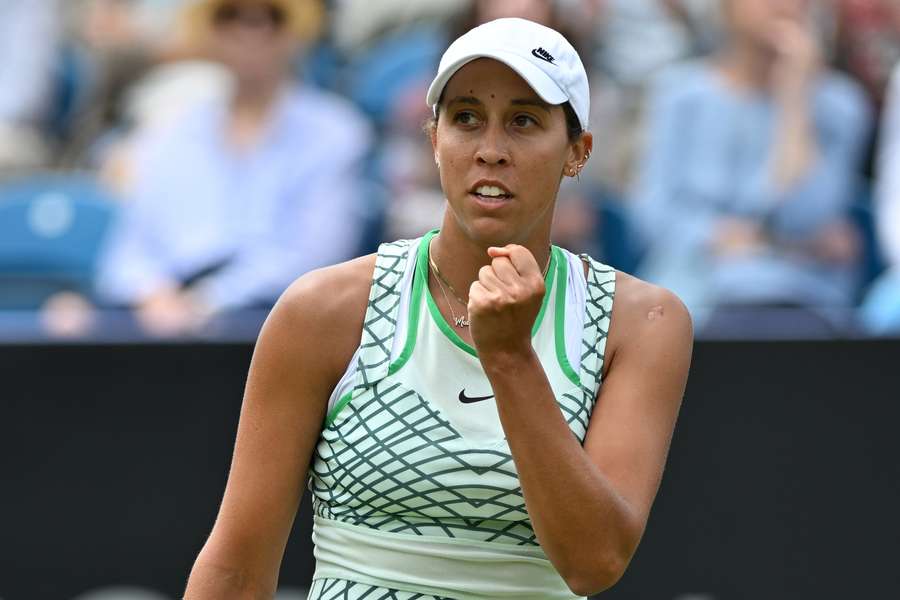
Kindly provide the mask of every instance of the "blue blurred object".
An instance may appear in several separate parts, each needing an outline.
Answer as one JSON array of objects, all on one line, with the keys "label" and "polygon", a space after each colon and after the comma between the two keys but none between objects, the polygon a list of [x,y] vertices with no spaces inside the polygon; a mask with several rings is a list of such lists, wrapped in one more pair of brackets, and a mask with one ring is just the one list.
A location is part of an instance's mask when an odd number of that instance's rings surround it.
[{"label": "blue blurred object", "polygon": [[373,47],[350,62],[345,75],[346,86],[343,91],[379,126],[383,126],[396,107],[397,100],[413,85],[420,83],[424,86],[430,79],[440,59],[441,53],[445,47],[445,35],[440,27],[420,25],[381,40]]},{"label": "blue blurred object", "polygon": [[876,230],[876,220],[873,211],[873,198],[871,182],[863,181],[859,184],[860,190],[856,200],[849,208],[849,220],[856,226],[861,238],[861,290],[863,291],[876,280],[886,267],[881,255]]},{"label": "blue blurred object", "polygon": [[95,264],[115,209],[115,205],[93,176],[83,175],[42,174],[0,185],[0,309],[36,309],[55,292],[70,290],[90,297]]},{"label": "blue blurred object", "polygon": [[872,284],[860,308],[860,318],[867,332],[877,336],[895,336],[900,334],[900,269],[893,269],[885,272]]},{"label": "blue blurred object", "polygon": [[627,211],[622,204],[621,200],[608,191],[603,191],[599,205],[600,219],[600,229],[599,234],[601,246],[601,260],[619,270],[629,273],[635,273],[641,258],[642,251],[638,243],[638,237],[634,231],[629,220]]},{"label": "blue blurred object", "polygon": [[60,49],[55,72],[55,77],[49,121],[50,132],[61,138],[69,134],[75,124],[75,120],[90,98],[90,89],[95,83],[96,75],[86,50],[74,42],[70,41],[63,44]]},{"label": "blue blurred object", "polygon": [[875,336],[895,336],[900,334],[900,266],[888,266],[881,255],[876,232],[876,220],[872,210],[873,198],[871,183],[867,182],[864,186],[858,202],[851,210],[851,215],[863,234],[863,294],[859,311],[859,318],[866,332]]}]

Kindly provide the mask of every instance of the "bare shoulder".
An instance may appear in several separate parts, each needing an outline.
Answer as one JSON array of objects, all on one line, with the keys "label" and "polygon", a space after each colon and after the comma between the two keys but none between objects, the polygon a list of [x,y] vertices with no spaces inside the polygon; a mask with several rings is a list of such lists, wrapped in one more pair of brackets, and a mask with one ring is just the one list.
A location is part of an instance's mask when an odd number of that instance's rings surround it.
[{"label": "bare shoulder", "polygon": [[689,312],[679,297],[669,290],[642,280],[622,272],[617,272],[615,301],[613,305],[607,352],[607,369],[614,362],[616,355],[651,344],[664,351],[685,353],[690,356],[693,339],[693,326]]},{"label": "bare shoulder", "polygon": [[351,313],[358,312],[361,318],[366,306],[377,255],[371,254],[342,263],[315,270],[305,274],[293,282],[284,293],[278,302],[286,311],[317,320],[326,319],[330,317],[345,318]]},{"label": "bare shoulder", "polygon": [[282,295],[273,309],[264,327],[262,336],[268,334],[285,340],[288,345],[306,354],[311,349],[315,350],[316,361],[324,371],[327,380],[339,378],[359,343],[376,259],[376,255],[372,254],[310,272],[297,279]]}]

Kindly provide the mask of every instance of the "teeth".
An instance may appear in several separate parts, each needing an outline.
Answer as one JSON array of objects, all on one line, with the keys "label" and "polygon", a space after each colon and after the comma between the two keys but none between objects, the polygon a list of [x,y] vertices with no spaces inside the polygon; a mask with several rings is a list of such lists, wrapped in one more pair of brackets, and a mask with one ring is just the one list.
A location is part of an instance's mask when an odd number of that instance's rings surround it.
[{"label": "teeth", "polygon": [[490,197],[496,197],[508,195],[500,188],[495,186],[480,186],[474,191],[480,195]]}]

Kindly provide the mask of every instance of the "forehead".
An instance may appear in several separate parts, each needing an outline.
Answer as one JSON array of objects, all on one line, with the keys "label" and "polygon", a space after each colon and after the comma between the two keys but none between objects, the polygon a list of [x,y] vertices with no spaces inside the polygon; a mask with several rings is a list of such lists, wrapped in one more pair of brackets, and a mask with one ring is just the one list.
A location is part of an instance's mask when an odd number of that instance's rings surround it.
[{"label": "forehead", "polygon": [[449,99],[460,95],[480,98],[492,96],[506,98],[516,97],[539,98],[537,94],[528,84],[525,80],[506,64],[490,58],[480,58],[469,62],[458,70],[450,79],[445,86],[443,94],[443,99]]},{"label": "forehead", "polygon": [[742,13],[749,11],[762,15],[767,15],[772,14],[778,16],[784,15],[791,16],[800,16],[808,12],[811,8],[811,4],[809,0],[729,0],[724,4],[733,12],[735,8]]}]

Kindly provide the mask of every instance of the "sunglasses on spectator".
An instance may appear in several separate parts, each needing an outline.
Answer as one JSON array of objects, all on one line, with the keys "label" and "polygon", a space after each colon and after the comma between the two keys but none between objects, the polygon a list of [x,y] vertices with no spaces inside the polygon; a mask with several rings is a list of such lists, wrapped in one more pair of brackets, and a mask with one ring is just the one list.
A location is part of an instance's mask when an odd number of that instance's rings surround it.
[{"label": "sunglasses on spectator", "polygon": [[227,26],[237,24],[253,27],[268,27],[279,28],[284,25],[286,18],[284,11],[281,7],[274,4],[265,4],[250,6],[242,6],[235,3],[224,3],[213,12],[213,23],[217,26]]}]

